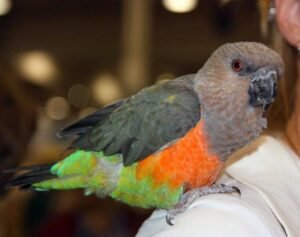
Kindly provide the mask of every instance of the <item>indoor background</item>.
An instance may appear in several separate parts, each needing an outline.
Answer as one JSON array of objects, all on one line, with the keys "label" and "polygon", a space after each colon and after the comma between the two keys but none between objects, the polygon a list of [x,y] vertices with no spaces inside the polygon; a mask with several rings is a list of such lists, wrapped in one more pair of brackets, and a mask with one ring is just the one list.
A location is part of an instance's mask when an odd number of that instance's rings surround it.
[{"label": "indoor background", "polygon": [[[255,0],[121,0],[92,0],[86,1],[68,0],[0,0],[0,171],[15,166],[50,162],[62,158],[70,140],[56,138],[56,134],[59,129],[76,120],[115,100],[126,97],[149,85],[161,80],[172,79],[184,74],[195,73],[215,49],[223,43],[238,41],[264,41],[260,33],[259,16],[258,6]],[[2,174],[0,179],[2,196],[0,202],[0,236],[83,236],[87,237],[102,236],[133,236],[144,219],[150,215],[151,211],[128,207],[108,199],[100,200],[93,196],[85,197],[82,191],[26,192],[15,190],[3,190],[3,184],[8,177]]]}]

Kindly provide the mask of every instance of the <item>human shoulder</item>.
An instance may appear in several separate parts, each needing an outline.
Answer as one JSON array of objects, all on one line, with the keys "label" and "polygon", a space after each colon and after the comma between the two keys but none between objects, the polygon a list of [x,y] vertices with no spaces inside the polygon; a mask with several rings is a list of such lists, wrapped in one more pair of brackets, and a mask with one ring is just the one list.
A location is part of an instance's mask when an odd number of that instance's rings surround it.
[{"label": "human shoulder", "polygon": [[137,235],[139,237],[152,236],[161,237],[170,236],[174,237],[179,236],[225,236],[242,236],[246,237],[251,236],[265,237],[272,236],[284,236],[284,233],[269,209],[265,207],[265,203],[252,193],[252,190],[242,184],[238,183],[231,179],[226,178],[226,182],[238,186],[242,193],[242,196],[225,194],[209,195],[197,199],[188,210],[176,217],[174,226],[170,226],[165,222],[166,211],[162,210],[155,211],[149,219],[142,226]]},{"label": "human shoulder", "polygon": [[239,156],[243,159],[231,160],[232,164],[229,164],[225,171],[231,177],[237,181],[250,187],[262,198],[266,204],[272,211],[274,215],[284,229],[288,236],[299,236],[300,224],[299,220],[300,212],[300,190],[296,188],[300,182],[300,161],[299,157],[283,139],[276,137],[265,136],[257,140],[258,146],[243,155]]}]

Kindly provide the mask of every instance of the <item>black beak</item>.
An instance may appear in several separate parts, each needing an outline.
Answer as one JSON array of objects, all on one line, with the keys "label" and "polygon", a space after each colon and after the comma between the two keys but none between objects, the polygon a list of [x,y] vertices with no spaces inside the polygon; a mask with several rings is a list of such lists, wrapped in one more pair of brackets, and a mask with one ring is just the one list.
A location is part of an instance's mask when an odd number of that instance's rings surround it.
[{"label": "black beak", "polygon": [[274,68],[275,67],[265,67],[260,69],[254,74],[252,79],[251,79],[249,88],[248,93],[250,98],[249,99],[249,104],[255,107],[262,106],[264,112],[266,112],[270,105],[273,101],[276,95],[277,87],[278,74]]}]

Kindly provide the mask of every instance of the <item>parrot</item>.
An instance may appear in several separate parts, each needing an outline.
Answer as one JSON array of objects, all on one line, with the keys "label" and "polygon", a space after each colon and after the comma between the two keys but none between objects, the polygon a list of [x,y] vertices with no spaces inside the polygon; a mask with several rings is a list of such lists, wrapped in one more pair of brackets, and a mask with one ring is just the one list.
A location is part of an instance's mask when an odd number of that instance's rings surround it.
[{"label": "parrot", "polygon": [[69,154],[59,161],[47,164],[19,167],[7,171],[17,174],[7,183],[6,188],[32,189],[37,191],[83,189],[86,195],[94,194],[101,198],[108,196],[131,206],[167,209],[166,221],[172,225],[176,215],[185,211],[194,200],[202,195],[239,192],[237,187],[215,183],[227,159],[236,151],[256,139],[267,125],[266,112],[276,96],[277,82],[281,77],[284,69],[283,62],[278,53],[261,43],[253,42],[236,42],[225,44],[216,49],[200,69],[194,74],[184,75],[172,80],[166,80],[145,88],[130,97],[117,101],[70,125],[58,132],[58,136],[63,137],[77,135],[68,148]]}]

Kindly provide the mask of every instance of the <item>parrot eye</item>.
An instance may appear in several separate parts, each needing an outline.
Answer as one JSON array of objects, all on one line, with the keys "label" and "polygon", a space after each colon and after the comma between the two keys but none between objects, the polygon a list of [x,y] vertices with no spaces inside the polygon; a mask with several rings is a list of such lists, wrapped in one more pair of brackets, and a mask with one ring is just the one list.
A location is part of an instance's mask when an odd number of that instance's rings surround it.
[{"label": "parrot eye", "polygon": [[235,59],[234,61],[233,59],[232,65],[232,69],[236,72],[240,72],[243,68],[243,64],[239,59]]}]

